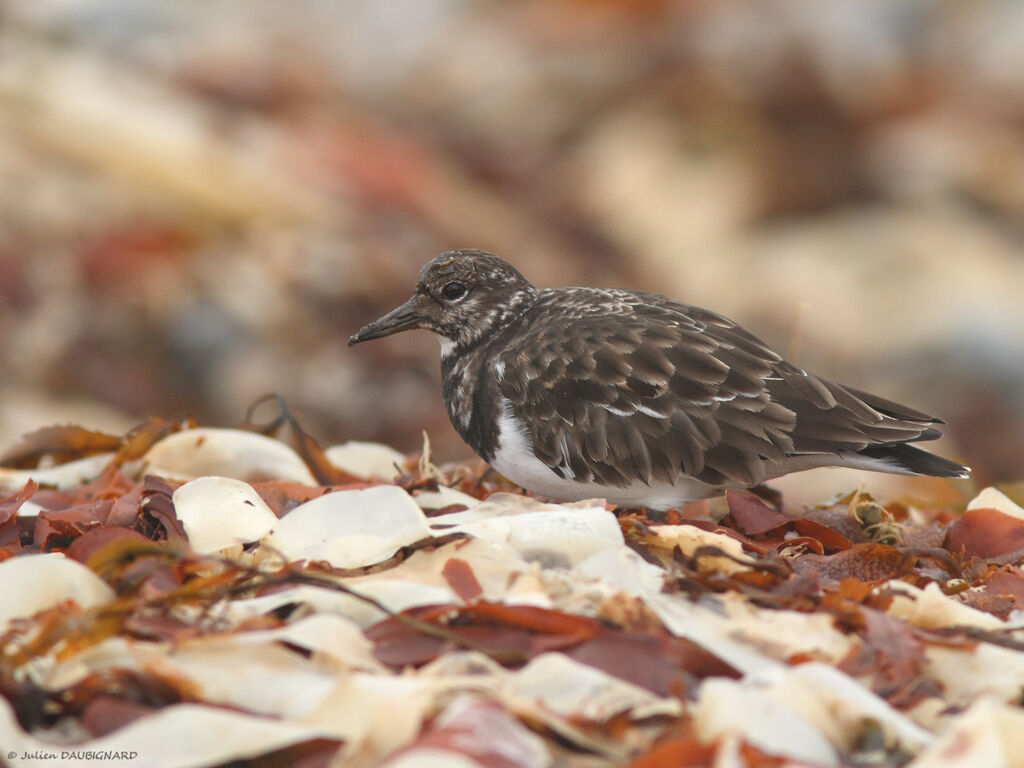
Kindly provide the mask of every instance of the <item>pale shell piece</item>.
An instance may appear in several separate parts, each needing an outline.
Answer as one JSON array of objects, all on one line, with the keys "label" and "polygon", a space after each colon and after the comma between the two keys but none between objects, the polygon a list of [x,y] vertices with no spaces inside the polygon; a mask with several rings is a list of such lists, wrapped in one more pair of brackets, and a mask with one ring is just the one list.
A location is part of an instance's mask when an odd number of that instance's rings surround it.
[{"label": "pale shell piece", "polygon": [[959,648],[928,645],[925,649],[929,673],[942,684],[944,692],[943,702],[947,706],[966,705],[980,698],[989,697],[1010,703],[1019,700],[1024,672],[1024,654],[1018,651],[1000,647],[987,643],[980,643],[973,648]]},{"label": "pale shell piece", "polygon": [[1002,629],[1007,625],[997,617],[966,605],[951,597],[944,594],[937,583],[929,583],[923,590],[902,581],[894,580],[882,585],[891,589],[895,596],[888,609],[888,613],[906,620],[913,625],[927,629],[945,628],[953,626],[966,626],[987,629]]},{"label": "pale shell piece", "polygon": [[[471,566],[474,575],[482,589],[482,599],[514,605],[530,605],[547,608],[552,606],[550,598],[538,574],[538,569],[518,553],[505,546],[480,539],[472,539],[468,541],[456,541],[434,552],[417,553],[419,557],[410,559],[433,564],[439,573],[450,556],[463,559]],[[410,568],[419,562],[408,562]]]},{"label": "pale shell piece", "polygon": [[[290,723],[198,704],[173,704],[141,718],[106,736],[62,748],[70,755],[61,755],[61,747],[26,734],[19,726],[9,703],[0,696],[0,740],[5,751],[16,756],[6,763],[14,768],[93,768],[105,761],[97,760],[96,752],[118,755],[132,754],[148,768],[180,768],[214,765],[264,754],[313,739],[331,736],[323,729],[299,723]],[[30,756],[34,754],[53,754],[53,758]],[[126,758],[120,761],[130,765],[133,760]],[[29,759],[22,758],[27,752]]]},{"label": "pale shell piece", "polygon": [[350,441],[339,445],[332,446],[325,451],[327,459],[336,467],[357,477],[368,479],[379,479],[391,481],[402,473],[396,466],[400,466],[405,460],[405,456],[389,446],[374,442]]},{"label": "pale shell piece", "polygon": [[59,665],[47,678],[46,685],[51,690],[73,684],[89,674],[112,669],[169,675],[188,682],[190,688],[198,692],[203,701],[235,706],[252,712],[295,719],[302,718],[334,687],[339,671],[331,664],[321,663],[286,648],[274,634],[276,630],[237,633],[196,638],[173,645],[166,643],[129,643],[120,638],[112,638]]},{"label": "pale shell piece", "polygon": [[[397,613],[413,607],[460,602],[454,592],[446,586],[436,586],[391,578],[383,578],[375,580],[349,585],[358,593],[374,599],[392,612]],[[371,604],[346,595],[346,602],[340,611],[358,627],[365,629],[385,619],[387,615]]]},{"label": "pale shell piece", "polygon": [[[306,605],[319,612],[337,614],[355,623],[359,628],[364,629],[386,618],[386,614],[370,604],[348,594],[310,585],[302,586],[254,598],[233,601],[226,607],[226,615],[235,621],[262,615],[291,603]],[[349,584],[353,590],[365,596],[373,598],[392,611],[398,612],[410,607],[458,602],[458,598],[450,588],[416,583],[392,578]]]},{"label": "pale shell piece", "polygon": [[379,486],[367,489],[333,492],[309,501],[297,507],[280,520],[264,542],[291,559],[324,560],[339,568],[356,568],[374,564],[391,557],[401,547],[431,536],[425,515],[405,491],[395,486]]},{"label": "pale shell piece", "polygon": [[[662,525],[649,528],[656,537],[650,543],[654,546],[670,551],[678,546],[684,555],[691,556],[701,547],[714,547],[742,561],[748,560],[739,541],[727,535],[704,530],[693,525]],[[716,572],[728,575],[750,568],[729,558],[718,556],[703,556],[697,560],[698,570],[703,573]]]},{"label": "pale shell piece", "polygon": [[30,480],[35,480],[39,485],[64,490],[76,488],[95,479],[108,464],[115,454],[108,452],[91,456],[51,467],[30,469],[20,469],[0,468],[0,489],[12,492],[20,490]]},{"label": "pale shell piece", "polygon": [[196,428],[172,434],[152,446],[142,459],[141,473],[179,480],[192,480],[203,476],[216,475],[251,482],[267,480],[291,481],[307,485],[317,485],[313,475],[295,451],[277,440],[248,431],[217,428]]},{"label": "pale shell piece", "polygon": [[30,616],[40,611],[51,608],[66,600],[72,600],[82,608],[90,608],[111,601],[115,596],[113,590],[94,573],[85,566],[58,553],[34,554],[12,557],[0,562],[0,582],[3,586],[3,598],[0,602],[0,632],[4,631],[7,625],[12,619]]},{"label": "pale shell piece", "polygon": [[739,736],[773,754],[817,765],[835,765],[835,748],[846,751],[854,747],[850,740],[869,722],[881,728],[888,738],[913,753],[932,742],[932,735],[852,678],[826,664],[811,662],[791,667],[777,666],[737,681],[722,679],[707,680],[702,684],[694,712],[698,733],[706,740],[728,735]]},{"label": "pale shell piece", "polygon": [[659,593],[664,583],[665,571],[652,563],[646,561],[637,552],[625,546],[605,549],[591,555],[577,565],[572,572],[586,577],[597,579],[614,588],[625,592],[635,597],[650,593]]},{"label": "pale shell piece", "polygon": [[243,641],[262,642],[266,641],[287,642],[328,658],[348,668],[381,671],[385,669],[373,656],[373,644],[364,634],[359,625],[345,616],[319,612],[278,629],[261,632],[239,633],[234,636]]},{"label": "pale shell piece", "polygon": [[852,641],[835,628],[830,616],[786,610],[768,610],[752,605],[743,597],[734,593],[719,595],[711,605],[694,603],[677,595],[649,591],[643,598],[673,634],[692,640],[745,674],[763,674],[786,666],[779,662],[798,654],[838,662],[853,648]]},{"label": "pale shell piece", "polygon": [[30,500],[26,500],[19,508],[17,514],[18,518],[34,517],[38,517],[39,513],[47,510],[40,505]]},{"label": "pale shell piece", "polygon": [[190,545],[195,552],[205,554],[217,552],[237,544],[244,544],[259,540],[277,524],[279,520],[249,483],[227,477],[207,476],[188,482],[176,489],[172,496],[176,514],[186,532]]},{"label": "pale shell piece", "polygon": [[437,491],[430,491],[418,492],[413,495],[413,499],[422,509],[433,510],[457,504],[472,508],[481,504],[480,500],[469,495],[448,487],[440,486]]},{"label": "pale shell piece", "polygon": [[345,754],[359,753],[361,765],[379,765],[383,757],[411,741],[419,732],[426,715],[434,708],[437,697],[460,686],[458,682],[409,676],[386,676],[354,673],[339,680],[336,686],[305,721],[346,741]]},{"label": "pale shell piece", "polygon": [[431,527],[435,535],[462,532],[479,539],[509,547],[526,560],[540,563],[542,567],[572,567],[598,551],[623,545],[622,533],[615,516],[602,506],[544,504],[508,494],[496,494],[474,508],[434,518]]},{"label": "pale shell piece", "polygon": [[[56,666],[43,681],[47,690],[57,690],[71,686],[90,674],[109,669],[140,671],[156,669],[163,671],[172,670],[176,676],[197,677],[196,687],[202,687],[208,673],[193,668],[204,660],[238,652],[242,658],[241,665],[258,663],[260,651],[251,649],[262,647],[272,649],[263,662],[272,669],[252,672],[258,681],[264,675],[290,674],[290,666],[307,672],[316,666],[328,668],[332,675],[337,668],[381,672],[385,670],[373,655],[373,646],[356,624],[343,616],[329,613],[317,613],[282,627],[269,630],[239,631],[229,634],[195,638],[179,642],[172,648],[169,643],[137,643],[121,637],[111,637],[78,653]],[[314,654],[310,661],[293,653],[278,659],[282,642],[308,649]],[[241,667],[228,660],[222,666],[236,674]],[[210,679],[218,678],[219,670],[212,670]],[[300,704],[308,697],[297,695],[296,701]],[[256,701],[266,698],[257,690]],[[313,677],[313,689],[321,681]],[[320,660],[330,660],[327,664],[320,664]]]},{"label": "pale shell piece", "polygon": [[987,487],[978,494],[967,506],[967,510],[982,508],[990,508],[999,511],[1008,516],[1018,519],[1024,520],[1024,509],[1015,503],[999,490],[993,487]]},{"label": "pale shell piece", "polygon": [[48,669],[42,681],[43,687],[50,691],[55,691],[70,687],[94,672],[112,668],[130,671],[142,671],[148,662],[159,662],[167,646],[159,643],[142,643],[119,636],[111,636],[99,643],[88,647]]},{"label": "pale shell piece", "polygon": [[819,729],[832,742],[846,751],[853,746],[850,740],[853,734],[861,733],[865,723],[876,723],[890,739],[910,751],[916,751],[932,741],[933,735],[865,687],[859,682],[829,664],[810,662],[790,667],[777,667],[742,681],[743,685],[766,686],[773,698],[796,711]]},{"label": "pale shell piece", "polygon": [[381,768],[480,768],[480,762],[467,756],[444,750],[427,747],[418,747],[412,750],[400,754],[382,764]]},{"label": "pale shell piece", "polygon": [[715,604],[701,605],[676,595],[658,592],[644,594],[642,598],[674,635],[689,639],[743,673],[750,674],[781,666],[779,662],[743,640],[733,637],[734,623],[722,615],[721,610],[715,610]]},{"label": "pale shell piece", "polygon": [[237,707],[250,712],[296,720],[309,716],[337,684],[338,672],[325,665],[319,665],[279,643],[271,642],[238,642],[231,635],[202,642],[190,642],[170,651],[156,669],[173,671],[174,677],[186,679],[203,701]]},{"label": "pale shell piece", "polygon": [[[604,500],[596,499],[586,500],[568,503],[546,503],[521,494],[500,492],[489,495],[484,501],[480,502],[473,511],[473,518],[512,516],[527,512],[531,512],[590,509],[597,508],[604,509]],[[469,511],[454,514],[468,515]]]},{"label": "pale shell piece", "polygon": [[783,756],[798,762],[818,766],[839,766],[839,757],[834,747],[815,726],[795,711],[787,707],[763,690],[724,678],[709,678],[702,683],[693,712],[696,731],[701,740],[707,743],[731,736],[740,736],[746,741],[772,755]]},{"label": "pale shell piece", "polygon": [[235,623],[240,623],[252,618],[264,615],[283,606],[291,604],[305,606],[318,613],[332,613],[345,614],[344,608],[352,598],[340,592],[311,585],[301,585],[252,598],[239,598],[226,602],[221,608],[224,617]]},{"label": "pale shell piece", "polygon": [[580,663],[560,653],[545,653],[533,658],[525,667],[510,675],[509,682],[512,691],[526,701],[538,703],[550,711],[567,718],[579,717],[596,722],[603,722],[618,714],[627,712],[639,717],[658,715],[680,716],[683,712],[679,700],[660,697],[636,685],[614,677],[592,666]]},{"label": "pale shell piece", "polygon": [[[628,751],[612,738],[588,728],[579,728],[573,721],[554,711],[540,702],[516,692],[513,678],[516,673],[510,672],[491,659],[475,651],[453,651],[442,655],[422,668],[419,674],[425,677],[434,677],[440,680],[461,681],[461,688],[471,688],[475,691],[490,691],[489,697],[501,702],[524,721],[538,723],[564,739],[608,760],[609,764],[622,765],[628,761]],[[675,699],[656,699],[651,711],[652,715],[664,708],[676,712],[681,708]],[[634,716],[643,718],[645,709],[641,707],[633,711]],[[566,697],[572,697],[572,692],[566,690]]]},{"label": "pale shell piece", "polygon": [[963,768],[967,766],[998,766],[1002,768],[1019,768],[1024,750],[1024,714],[1018,706],[1010,706],[985,697],[948,723],[942,735],[907,765],[911,768]]},{"label": "pale shell piece", "polygon": [[478,768],[483,765],[501,765],[525,768],[548,768],[555,763],[544,741],[519,721],[499,703],[471,693],[462,693],[449,703],[434,722],[433,728],[448,731],[447,737],[440,744],[416,745],[384,763],[382,768]]},{"label": "pale shell piece", "polygon": [[[449,560],[456,558],[468,563],[482,590],[482,599],[510,604],[550,607],[551,601],[538,574],[538,570],[509,548],[483,540],[470,538],[457,540],[437,548],[420,550],[403,562],[383,572],[346,580],[346,584],[359,592],[385,598],[385,602],[394,610],[402,598],[401,589],[418,589],[426,599],[430,594],[424,587],[438,590],[436,596],[447,595],[446,599],[433,602],[462,602],[450,586],[443,572]],[[378,592],[380,582],[392,582],[395,594]],[[408,602],[402,608],[413,604]]]},{"label": "pale shell piece", "polygon": [[735,593],[722,595],[721,605],[726,623],[721,628],[729,627],[731,636],[776,658],[782,660],[798,655],[833,664],[837,664],[854,649],[855,643],[850,637],[836,628],[832,617],[824,613],[813,613],[784,609],[775,610],[762,608]]}]

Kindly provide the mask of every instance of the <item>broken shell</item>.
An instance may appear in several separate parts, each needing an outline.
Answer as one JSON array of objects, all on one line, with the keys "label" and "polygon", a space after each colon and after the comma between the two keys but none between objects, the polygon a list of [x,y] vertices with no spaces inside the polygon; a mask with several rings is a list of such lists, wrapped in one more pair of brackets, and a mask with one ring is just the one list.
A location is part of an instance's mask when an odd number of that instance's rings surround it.
[{"label": "broken shell", "polygon": [[373,488],[330,493],[300,505],[279,521],[264,542],[291,560],[324,560],[338,568],[355,568],[373,564],[389,558],[401,547],[432,535],[426,517],[405,491],[395,486],[379,486]]},{"label": "broken shell", "polygon": [[4,598],[0,603],[0,633],[10,620],[29,616],[57,605],[66,600],[74,601],[80,608],[90,608],[114,599],[114,591],[92,571],[85,566],[60,554],[53,553],[25,555],[7,559],[0,563],[0,581],[4,586]]},{"label": "broken shell", "polygon": [[180,480],[192,480],[202,476],[215,475],[251,482],[263,480],[283,480],[315,486],[316,482],[309,469],[295,451],[278,441],[255,433],[241,430],[213,428],[197,428],[172,434],[152,446],[142,459],[142,473]]},{"label": "broken shell", "polygon": [[174,491],[172,498],[177,516],[184,528],[192,549],[201,554],[213,553],[238,544],[244,544],[258,540],[274,527],[278,519],[249,483],[229,478],[212,476],[199,478],[182,485]]},{"label": "broken shell", "polygon": [[325,452],[327,459],[336,467],[357,477],[368,479],[392,480],[400,475],[402,471],[398,468],[405,460],[405,456],[392,448],[379,443],[358,441],[351,441],[328,448]]}]

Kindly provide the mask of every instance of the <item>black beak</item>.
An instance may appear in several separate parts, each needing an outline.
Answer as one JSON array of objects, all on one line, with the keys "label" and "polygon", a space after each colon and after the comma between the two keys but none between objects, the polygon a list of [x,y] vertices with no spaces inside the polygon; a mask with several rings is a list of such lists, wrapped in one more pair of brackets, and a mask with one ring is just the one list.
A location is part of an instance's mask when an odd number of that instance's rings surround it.
[{"label": "black beak", "polygon": [[423,317],[419,311],[419,296],[415,295],[406,302],[377,320],[365,326],[357,333],[349,338],[348,342],[349,346],[366,341],[380,338],[406,330],[423,327]]}]

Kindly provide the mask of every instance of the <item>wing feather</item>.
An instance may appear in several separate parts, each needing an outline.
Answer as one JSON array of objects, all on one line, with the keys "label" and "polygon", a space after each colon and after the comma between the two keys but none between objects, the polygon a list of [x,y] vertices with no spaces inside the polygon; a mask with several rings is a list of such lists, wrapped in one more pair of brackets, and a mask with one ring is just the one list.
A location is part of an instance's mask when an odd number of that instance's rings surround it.
[{"label": "wing feather", "polygon": [[750,333],[720,315],[648,294],[571,288],[567,304],[565,291],[543,292],[534,310],[545,332],[508,339],[502,348],[503,376],[499,389],[528,430],[536,456],[560,475],[615,486],[655,482],[673,483],[685,475],[719,487],[754,484],[784,472],[787,459],[821,453],[823,465],[838,453],[857,451],[876,441],[902,442],[929,438],[934,419],[914,410],[819,378],[792,365]]}]

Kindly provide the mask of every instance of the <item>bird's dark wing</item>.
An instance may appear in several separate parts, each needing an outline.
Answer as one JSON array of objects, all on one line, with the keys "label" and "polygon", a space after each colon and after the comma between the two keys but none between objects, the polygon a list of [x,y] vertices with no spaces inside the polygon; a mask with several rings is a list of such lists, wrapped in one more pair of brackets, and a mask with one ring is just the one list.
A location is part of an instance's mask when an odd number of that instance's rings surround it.
[{"label": "bird's dark wing", "polygon": [[771,472],[795,454],[853,452],[877,441],[894,442],[927,439],[931,417],[818,378],[788,363],[756,337],[719,315],[660,297],[634,292],[575,289],[553,301],[544,295],[534,308],[533,335],[507,339],[501,359],[500,392],[528,431],[537,457],[560,476],[622,487],[638,481],[674,483],[682,474],[719,487],[754,484],[781,472]]}]

